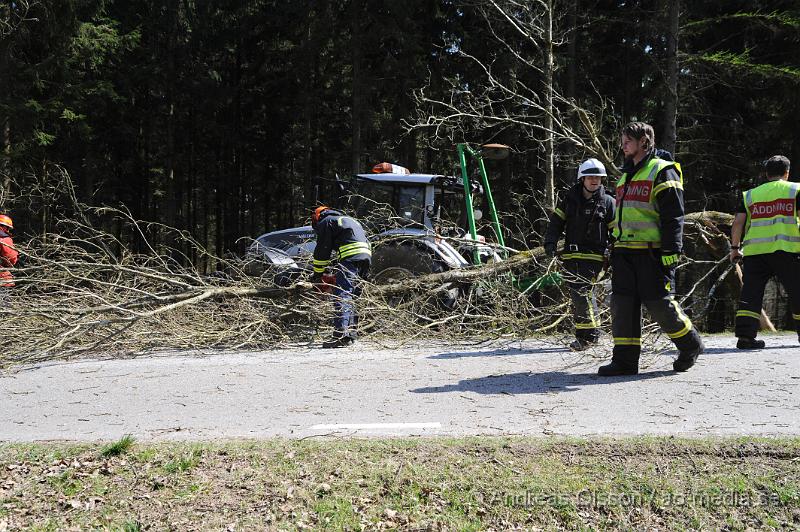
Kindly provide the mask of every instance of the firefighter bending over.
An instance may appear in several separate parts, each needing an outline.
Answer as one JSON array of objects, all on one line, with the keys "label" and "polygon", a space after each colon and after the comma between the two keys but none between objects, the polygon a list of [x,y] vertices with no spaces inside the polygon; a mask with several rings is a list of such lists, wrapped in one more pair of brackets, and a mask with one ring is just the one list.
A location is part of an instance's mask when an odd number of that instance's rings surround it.
[{"label": "firefighter bending over", "polygon": [[320,206],[312,213],[312,226],[317,236],[316,246],[313,255],[313,283],[320,283],[325,269],[331,267],[331,256],[334,250],[337,254],[337,261],[333,268],[336,277],[335,296],[335,313],[333,321],[334,332],[331,339],[323,343],[323,348],[336,348],[348,346],[356,340],[357,315],[352,300],[361,293],[363,280],[368,276],[371,259],[371,248],[363,228],[358,221],[326,206]]},{"label": "firefighter bending over", "polygon": [[641,305],[645,304],[650,314],[679,350],[679,355],[673,364],[674,371],[685,371],[692,367],[704,347],[700,336],[674,297],[675,270],[682,250],[684,216],[683,181],[680,165],[656,155],[654,130],[650,125],[640,122],[633,122],[622,128],[621,141],[625,160],[616,190],[616,213],[613,232],[616,241],[612,255],[612,287],[611,314],[614,345],[611,363],[600,367],[598,373],[602,376],[629,375],[637,374],[641,348]]},{"label": "firefighter bending over", "polygon": [[603,267],[604,257],[609,241],[609,228],[614,218],[614,200],[606,193],[601,181],[607,176],[604,165],[596,159],[590,158],[581,164],[578,170],[576,184],[570,188],[551,215],[543,247],[549,257],[555,256],[557,243],[562,233],[566,232],[564,249],[561,255],[566,273],[565,277],[572,301],[576,340],[569,345],[572,350],[581,351],[598,341],[599,327],[598,309],[593,284]]}]

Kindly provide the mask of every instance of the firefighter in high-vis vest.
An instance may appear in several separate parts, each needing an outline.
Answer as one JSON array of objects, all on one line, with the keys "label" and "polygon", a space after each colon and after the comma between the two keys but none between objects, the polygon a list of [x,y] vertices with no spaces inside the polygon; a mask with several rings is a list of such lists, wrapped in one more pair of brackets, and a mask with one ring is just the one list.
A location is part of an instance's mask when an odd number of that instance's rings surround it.
[{"label": "firefighter in high-vis vest", "polygon": [[[320,206],[312,213],[312,226],[317,236],[316,246],[313,255],[313,271],[312,282],[319,284],[326,269],[331,268],[335,271],[336,283],[334,291],[334,300],[335,313],[333,321],[334,333],[331,339],[323,343],[323,348],[335,348],[348,346],[356,340],[357,315],[352,300],[360,294],[363,281],[368,276],[371,260],[371,247],[363,228],[358,221],[326,206]],[[336,264],[332,265],[331,255],[336,252]]]},{"label": "firefighter in high-vis vest", "polygon": [[771,277],[777,276],[789,294],[790,305],[796,330],[800,341],[800,233],[798,214],[798,201],[800,197],[800,183],[788,182],[790,165],[789,159],[778,154],[765,161],[766,183],[745,192],[732,226],[730,259],[733,263],[743,261],[743,285],[735,322],[735,334],[738,338],[737,349],[764,349],[765,341],[756,339],[759,328],[765,286]]},{"label": "firefighter in high-vis vest", "polygon": [[612,255],[612,283],[611,316],[614,345],[611,363],[600,367],[598,372],[600,376],[632,375],[637,373],[641,347],[641,305],[645,304],[650,315],[677,347],[679,355],[673,364],[674,371],[686,371],[693,365],[704,347],[700,336],[674,297],[675,270],[682,250],[684,211],[682,173],[679,165],[656,155],[654,130],[649,124],[634,122],[623,127],[621,139],[625,160],[616,190],[616,214],[612,233],[615,239]]},{"label": "firefighter in high-vis vest", "polygon": [[597,303],[593,284],[602,270],[609,241],[609,230],[614,218],[614,199],[606,193],[601,181],[607,176],[604,165],[597,159],[589,158],[579,166],[575,185],[569,189],[551,214],[543,246],[548,256],[555,257],[558,240],[565,233],[564,249],[560,256],[564,264],[565,276],[572,303],[576,339],[569,345],[573,351],[581,351],[598,342],[600,324]]}]

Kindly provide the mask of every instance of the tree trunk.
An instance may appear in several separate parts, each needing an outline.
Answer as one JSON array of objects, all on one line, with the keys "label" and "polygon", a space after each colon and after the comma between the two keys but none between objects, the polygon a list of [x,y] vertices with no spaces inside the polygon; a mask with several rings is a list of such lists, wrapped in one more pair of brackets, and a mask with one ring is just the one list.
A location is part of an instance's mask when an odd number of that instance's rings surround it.
[{"label": "tree trunk", "polygon": [[[578,0],[570,0],[567,7],[568,11],[567,15],[569,32],[568,35],[566,69],[566,79],[565,96],[571,100],[576,100],[576,83],[578,63],[577,46],[578,31],[577,18]],[[574,141],[560,142],[560,151],[563,159],[575,160],[576,145]],[[580,121],[576,111],[574,109],[569,112],[568,124],[570,129],[576,131],[580,125]]]},{"label": "tree trunk", "polygon": [[179,217],[180,205],[179,196],[180,188],[175,181],[175,108],[176,86],[176,56],[178,25],[178,0],[169,0],[167,7],[167,25],[168,29],[167,44],[167,70],[166,105],[167,109],[166,124],[166,134],[164,167],[164,175],[166,180],[164,221],[167,225],[176,226]]},{"label": "tree trunk", "polygon": [[0,176],[2,179],[2,190],[0,190],[0,207],[3,207],[4,202],[10,200],[11,196],[11,173],[9,164],[11,151],[11,134],[10,119],[7,115],[0,118],[0,127],[2,127],[2,162],[0,162]]},{"label": "tree trunk", "polygon": [[362,61],[361,40],[361,0],[352,0],[350,17],[351,23],[352,84],[352,173],[359,173],[361,169],[361,114],[363,103],[361,72]]},{"label": "tree trunk", "polygon": [[304,68],[312,73],[308,84],[304,84],[303,103],[304,154],[303,173],[304,205],[310,207],[318,199],[314,191],[313,172],[313,163],[314,137],[316,110],[316,98],[317,66],[318,62],[314,42],[314,23],[316,12],[313,6],[308,9],[305,50],[303,56],[303,60],[306,64]]},{"label": "tree trunk", "polygon": [[545,27],[545,49],[546,53],[545,62],[545,127],[546,131],[545,148],[545,207],[549,209],[555,208],[554,149],[553,116],[554,111],[553,98],[554,89],[553,84],[554,59],[553,52],[553,0],[548,0]]},{"label": "tree trunk", "polygon": [[664,108],[664,129],[661,146],[675,155],[676,148],[677,132],[676,125],[678,102],[678,56],[677,58],[679,25],[680,0],[669,0],[668,19],[666,85]]},{"label": "tree trunk", "polygon": [[[11,110],[4,110],[0,116],[0,135],[2,143],[0,147],[2,155],[0,155],[0,179],[2,179],[0,193],[0,208],[4,208],[4,203],[10,199],[11,175],[10,166],[11,144],[11,120],[9,114]],[[11,88],[12,84],[11,80],[10,63],[10,45],[5,38],[0,43],[0,93],[4,98],[12,93]],[[9,17],[10,6],[4,4],[0,9],[0,20],[7,20]]]},{"label": "tree trunk", "polygon": [[215,232],[215,247],[216,255],[220,257],[224,255],[224,249],[223,232],[225,227],[224,220],[224,216],[226,212],[224,205],[227,195],[227,179],[224,178],[224,165],[221,164],[223,153],[221,149],[216,150],[216,171],[214,174],[218,179],[211,178],[214,182],[215,197],[213,202],[214,208]]},{"label": "tree trunk", "polygon": [[[578,34],[577,27],[577,18],[578,0],[570,0],[568,8],[568,27],[570,31],[567,46],[566,83],[566,89],[565,96],[568,98],[576,98],[577,59],[577,38]],[[573,116],[573,124],[577,124],[577,119]]]}]

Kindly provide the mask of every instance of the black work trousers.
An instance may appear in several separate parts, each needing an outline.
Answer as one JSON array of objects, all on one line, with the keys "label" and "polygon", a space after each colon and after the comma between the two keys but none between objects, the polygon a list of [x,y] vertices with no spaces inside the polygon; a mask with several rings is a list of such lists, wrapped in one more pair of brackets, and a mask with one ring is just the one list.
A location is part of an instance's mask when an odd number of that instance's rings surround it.
[{"label": "black work trousers", "polygon": [[600,322],[599,321],[597,301],[593,284],[602,269],[602,262],[593,260],[575,259],[564,260],[565,279],[569,291],[573,309],[573,316],[576,330],[575,335],[578,340],[593,342],[598,339]]},{"label": "black work trousers", "polygon": [[778,251],[773,253],[745,256],[743,260],[743,286],[735,323],[735,333],[737,337],[755,338],[759,329],[765,285],[775,275],[789,293],[790,305],[796,329],[800,337],[800,254]]},{"label": "black work trousers", "polygon": [[700,348],[702,344],[700,336],[674,297],[674,269],[664,268],[659,259],[651,253],[627,253],[615,251],[612,258],[612,294],[611,309],[612,331],[614,339],[613,361],[625,367],[638,367],[641,350],[641,307],[643,303],[653,318],[681,352],[689,352]]}]

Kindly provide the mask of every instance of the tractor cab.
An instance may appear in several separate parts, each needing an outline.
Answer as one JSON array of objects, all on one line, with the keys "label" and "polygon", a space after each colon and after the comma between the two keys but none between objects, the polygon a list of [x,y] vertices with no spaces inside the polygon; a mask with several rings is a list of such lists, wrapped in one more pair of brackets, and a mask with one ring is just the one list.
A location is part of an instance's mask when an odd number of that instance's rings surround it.
[{"label": "tractor cab", "polygon": [[[385,173],[355,174],[348,183],[340,183],[344,193],[341,199],[341,207],[355,215],[360,220],[375,228],[381,228],[403,226],[414,226],[427,229],[437,233],[446,232],[445,226],[466,228],[466,217],[464,213],[464,190],[460,178],[435,174]],[[473,193],[480,194],[482,190],[480,184],[474,184]]]}]

